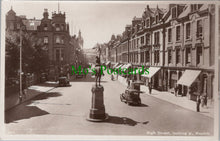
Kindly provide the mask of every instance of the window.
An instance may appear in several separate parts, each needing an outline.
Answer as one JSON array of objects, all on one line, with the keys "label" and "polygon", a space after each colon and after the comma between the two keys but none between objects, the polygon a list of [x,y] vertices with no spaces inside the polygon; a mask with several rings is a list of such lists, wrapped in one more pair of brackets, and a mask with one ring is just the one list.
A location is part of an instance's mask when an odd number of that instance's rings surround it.
[{"label": "window", "polygon": [[181,58],[180,53],[180,48],[177,48],[176,51],[176,64],[180,63]]},{"label": "window", "polygon": [[190,29],[191,31],[190,27],[190,23],[187,23],[186,26],[186,39],[190,39]]},{"label": "window", "polygon": [[46,23],[44,26],[44,30],[47,31],[48,29],[48,27]]},{"label": "window", "polygon": [[159,16],[157,14],[155,18],[156,24],[159,22]]},{"label": "window", "polygon": [[64,52],[62,48],[61,51],[61,56],[60,60],[63,61],[64,59]]},{"label": "window", "polygon": [[44,44],[48,44],[49,40],[47,36],[45,36],[44,39]]},{"label": "window", "polygon": [[141,52],[141,63],[145,62],[144,61],[144,52]]},{"label": "window", "polygon": [[139,43],[139,38],[137,38],[136,47],[138,47]]},{"label": "window", "polygon": [[144,36],[142,36],[141,39],[141,44],[144,44]]},{"label": "window", "polygon": [[168,30],[168,42],[171,42],[172,40],[172,29],[170,27]]},{"label": "window", "polygon": [[168,49],[168,64],[172,63],[172,49]]},{"label": "window", "polygon": [[188,48],[186,48],[186,64],[190,64],[191,62],[191,50],[188,46]]},{"label": "window", "polygon": [[60,44],[61,42],[61,40],[59,36],[56,36],[55,43]]},{"label": "window", "polygon": [[176,29],[176,41],[179,41],[180,39],[180,26],[177,26]]},{"label": "window", "polygon": [[148,18],[146,21],[146,26],[149,27],[150,25],[150,20]]},{"label": "window", "polygon": [[197,48],[197,65],[201,63],[202,59],[202,47],[200,46],[198,47]]},{"label": "window", "polygon": [[159,50],[156,50],[154,53],[154,63],[159,63]]},{"label": "window", "polygon": [[20,24],[18,22],[17,27],[17,29],[20,29]]},{"label": "window", "polygon": [[59,61],[59,58],[60,52],[58,48],[56,51],[56,61]]},{"label": "window", "polygon": [[172,18],[176,18],[177,16],[177,12],[176,7],[173,7],[172,10]]},{"label": "window", "polygon": [[150,34],[146,34],[146,45],[150,45]]},{"label": "window", "polygon": [[203,5],[201,4],[192,4],[191,7],[191,12],[197,12],[195,11],[199,10],[199,8]]},{"label": "window", "polygon": [[59,24],[56,24],[56,29],[55,27],[56,31],[60,31],[60,27]]},{"label": "window", "polygon": [[146,55],[145,60],[146,63],[150,62],[150,56],[149,51],[146,51]]},{"label": "window", "polygon": [[62,36],[61,43],[62,44],[64,44],[64,36]]},{"label": "window", "polygon": [[64,24],[61,25],[61,30],[64,31]]},{"label": "window", "polygon": [[154,44],[158,45],[159,43],[159,32],[155,32],[154,35]]},{"label": "window", "polygon": [[10,27],[9,25],[10,30],[14,30],[14,23],[10,23]]},{"label": "window", "polygon": [[202,24],[202,20],[198,20],[197,23],[197,38],[200,37],[202,37],[202,29],[203,31]]}]

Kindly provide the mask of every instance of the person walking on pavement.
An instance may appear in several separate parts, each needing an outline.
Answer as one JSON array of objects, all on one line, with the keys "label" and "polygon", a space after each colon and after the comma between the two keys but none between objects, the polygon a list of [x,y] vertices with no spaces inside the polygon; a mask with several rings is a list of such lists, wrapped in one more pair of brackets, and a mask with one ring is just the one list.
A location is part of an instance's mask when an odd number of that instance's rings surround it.
[{"label": "person walking on pavement", "polygon": [[178,96],[178,85],[176,83],[174,89],[175,96]]},{"label": "person walking on pavement", "polygon": [[151,94],[152,88],[151,82],[149,82],[148,85],[149,90],[149,94]]},{"label": "person walking on pavement", "polygon": [[127,78],[126,82],[127,80],[127,88],[131,87],[130,86],[130,78],[128,74]]},{"label": "person walking on pavement", "polygon": [[200,108],[201,100],[200,96],[197,96],[197,100],[196,107],[197,112],[200,112]]}]

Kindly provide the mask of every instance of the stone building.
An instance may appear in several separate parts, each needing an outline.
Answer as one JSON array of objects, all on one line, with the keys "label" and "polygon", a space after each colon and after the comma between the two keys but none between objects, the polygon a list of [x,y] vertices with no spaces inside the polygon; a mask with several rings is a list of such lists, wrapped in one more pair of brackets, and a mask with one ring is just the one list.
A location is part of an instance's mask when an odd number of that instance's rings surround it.
[{"label": "stone building", "polygon": [[47,9],[44,9],[43,15],[43,19],[28,19],[24,16],[16,16],[16,14],[12,9],[7,13],[6,18],[6,29],[17,30],[18,30],[23,26],[27,32],[28,32],[34,35],[39,39],[41,39],[47,49],[48,57],[50,62],[49,71],[49,77],[47,77],[51,80],[56,80],[59,75],[61,71],[65,71],[64,69],[68,68],[71,64],[75,63],[76,48],[77,49],[82,49],[83,47],[83,39],[81,35],[81,31],[79,31],[78,37],[71,37],[70,33],[69,32],[69,25],[66,21],[66,17],[65,12],[61,13],[59,10],[57,14],[56,12],[52,12],[51,18],[49,18],[49,14]]},{"label": "stone building", "polygon": [[[143,75],[141,79],[145,81],[152,81],[153,88],[160,90],[173,92],[176,85],[179,85],[179,89],[178,93],[192,100],[196,99],[197,95],[206,95],[210,101],[213,97],[214,63],[215,39],[214,35],[215,31],[215,6],[206,4],[170,4],[166,10],[158,7],[154,8],[151,8],[147,5],[143,13],[141,18],[135,18],[132,20],[131,31],[128,37],[129,45],[123,47],[124,41],[122,40],[115,42],[110,50],[111,54],[111,60],[115,63],[132,63],[132,67],[139,67],[143,65],[150,70],[150,75]],[[126,60],[124,54],[128,53]],[[120,50],[122,46],[123,51]]]}]

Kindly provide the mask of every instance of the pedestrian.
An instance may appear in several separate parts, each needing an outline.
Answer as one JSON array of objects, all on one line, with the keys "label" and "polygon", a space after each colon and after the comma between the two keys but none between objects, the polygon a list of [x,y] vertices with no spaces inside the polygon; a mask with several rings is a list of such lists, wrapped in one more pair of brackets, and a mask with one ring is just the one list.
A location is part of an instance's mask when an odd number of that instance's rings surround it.
[{"label": "pedestrian", "polygon": [[113,74],[111,74],[111,75],[111,79],[113,82],[114,78]]},{"label": "pedestrian", "polygon": [[127,88],[131,87],[130,86],[130,77],[128,75],[126,82],[127,80]]},{"label": "pedestrian", "polygon": [[176,83],[174,89],[175,96],[178,96],[178,85]]},{"label": "pedestrian", "polygon": [[201,100],[200,96],[197,96],[197,101],[196,106],[197,112],[200,112],[200,108]]},{"label": "pedestrian", "polygon": [[152,88],[151,82],[149,82],[148,85],[149,90],[149,94],[151,94]]},{"label": "pedestrian", "polygon": [[207,95],[205,95],[204,98],[204,104],[207,109]]},{"label": "pedestrian", "polygon": [[204,104],[205,100],[205,96],[203,94],[201,97],[201,107],[204,107],[205,103]]}]

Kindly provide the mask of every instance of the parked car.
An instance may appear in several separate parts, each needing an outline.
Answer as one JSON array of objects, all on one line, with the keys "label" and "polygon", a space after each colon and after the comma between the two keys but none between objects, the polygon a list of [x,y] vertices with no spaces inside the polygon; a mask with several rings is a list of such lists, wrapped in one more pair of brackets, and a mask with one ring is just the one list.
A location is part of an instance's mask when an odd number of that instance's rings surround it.
[{"label": "parked car", "polygon": [[59,77],[59,86],[69,86],[70,84],[68,79],[66,78],[68,77]]},{"label": "parked car", "polygon": [[75,76],[77,78],[83,78],[84,76],[83,72],[81,70],[81,73],[78,72]]}]

